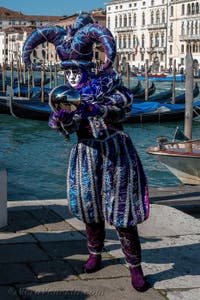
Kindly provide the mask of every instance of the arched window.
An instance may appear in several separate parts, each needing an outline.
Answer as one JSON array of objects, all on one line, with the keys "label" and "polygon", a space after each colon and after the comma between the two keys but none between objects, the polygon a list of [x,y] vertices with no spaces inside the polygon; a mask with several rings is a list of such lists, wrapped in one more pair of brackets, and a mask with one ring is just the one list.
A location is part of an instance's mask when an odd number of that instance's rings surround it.
[{"label": "arched window", "polygon": [[136,26],[137,21],[136,14],[134,14],[133,21],[134,24],[132,25]]},{"label": "arched window", "polygon": [[119,37],[119,49],[123,48],[122,47],[122,39],[120,35]]},{"label": "arched window", "polygon": [[196,4],[192,3],[192,14],[195,14],[195,5]]},{"label": "arched window", "polygon": [[181,29],[181,35],[184,35],[185,33],[184,22],[182,22]]},{"label": "arched window", "polygon": [[152,10],[151,15],[151,24],[154,24],[154,12]]},{"label": "arched window", "polygon": [[136,48],[136,37],[137,36],[133,35],[133,48]]},{"label": "arched window", "polygon": [[199,34],[198,33],[198,21],[196,21],[195,24],[195,35]]},{"label": "arched window", "polygon": [[129,14],[129,26],[132,26],[131,14]]},{"label": "arched window", "polygon": [[187,7],[187,14],[190,15],[191,11],[190,4],[188,4]]},{"label": "arched window", "polygon": [[145,48],[145,37],[143,33],[142,36],[142,41],[141,39],[142,48]]},{"label": "arched window", "polygon": [[124,27],[127,27],[127,15],[125,15],[124,18]]},{"label": "arched window", "polygon": [[162,23],[165,23],[165,10],[163,10],[162,13]]},{"label": "arched window", "polygon": [[160,22],[160,13],[158,9],[156,12],[156,24],[159,24]]},{"label": "arched window", "polygon": [[142,16],[142,24],[144,27],[145,23],[145,13],[143,11]]},{"label": "arched window", "polygon": [[108,28],[110,28],[110,17],[109,15],[107,20]]},{"label": "arched window", "polygon": [[199,3],[197,1],[196,6],[196,14],[199,14]]},{"label": "arched window", "polygon": [[156,33],[155,38],[155,46],[158,47],[159,47],[159,35],[160,34]]},{"label": "arched window", "polygon": [[128,39],[128,48],[131,48],[131,36],[129,34]]},{"label": "arched window", "polygon": [[119,21],[119,27],[122,27],[122,16],[120,14]]},{"label": "arched window", "polygon": [[124,34],[123,39],[123,48],[127,48],[126,37]]},{"label": "arched window", "polygon": [[115,16],[115,28],[119,27],[118,26],[118,18],[119,17]]},{"label": "arched window", "polygon": [[164,47],[165,45],[165,38],[164,33],[162,33],[161,38],[161,47]]},{"label": "arched window", "polygon": [[170,36],[173,37],[173,23],[171,23],[170,28]]},{"label": "arched window", "polygon": [[174,8],[175,7],[171,6],[171,13],[170,14],[172,18],[174,14]]},{"label": "arched window", "polygon": [[150,48],[154,47],[153,46],[153,34],[151,32],[150,39]]},{"label": "arched window", "polygon": [[186,14],[185,13],[185,6],[186,5],[182,4],[182,15]]}]

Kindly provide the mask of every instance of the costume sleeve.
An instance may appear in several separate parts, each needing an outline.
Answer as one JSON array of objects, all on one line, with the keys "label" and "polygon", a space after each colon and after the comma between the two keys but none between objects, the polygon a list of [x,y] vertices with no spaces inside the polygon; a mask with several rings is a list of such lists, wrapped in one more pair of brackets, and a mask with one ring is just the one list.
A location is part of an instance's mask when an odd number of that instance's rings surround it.
[{"label": "costume sleeve", "polygon": [[111,94],[105,97],[103,102],[103,106],[105,111],[103,117],[111,120],[114,122],[119,122],[124,120],[129,112],[131,111],[132,100],[132,96],[130,92],[127,88],[123,87],[120,87]]}]

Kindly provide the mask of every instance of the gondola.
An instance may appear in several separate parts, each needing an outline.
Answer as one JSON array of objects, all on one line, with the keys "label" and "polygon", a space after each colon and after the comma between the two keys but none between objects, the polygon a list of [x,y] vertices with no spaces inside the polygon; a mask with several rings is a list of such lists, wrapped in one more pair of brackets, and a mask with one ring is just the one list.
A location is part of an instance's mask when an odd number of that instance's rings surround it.
[{"label": "gondola", "polygon": [[[138,91],[139,92],[133,93],[134,100],[135,99],[144,99],[145,97],[145,88],[143,88]],[[148,94],[149,96],[154,94],[156,90],[156,86],[155,86],[154,82],[152,82],[150,87],[148,89]]]},{"label": "gondola", "polygon": [[140,81],[138,81],[137,85],[131,88],[130,87],[131,92],[133,95],[137,93],[141,90],[142,86]]},{"label": "gondola", "polygon": [[[164,104],[157,102],[150,102],[146,101],[142,103],[133,104],[131,113],[127,116],[126,123],[144,123],[155,122],[153,123],[160,122],[171,122],[175,121],[184,120],[185,114],[185,104]],[[193,117],[200,113],[200,101],[197,101],[193,103],[194,110],[193,113]]]}]

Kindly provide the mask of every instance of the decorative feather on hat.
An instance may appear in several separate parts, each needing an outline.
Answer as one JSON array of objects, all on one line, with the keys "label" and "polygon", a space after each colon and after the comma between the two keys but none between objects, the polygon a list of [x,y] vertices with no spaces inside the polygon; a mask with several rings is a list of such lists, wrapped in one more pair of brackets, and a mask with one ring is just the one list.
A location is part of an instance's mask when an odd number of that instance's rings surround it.
[{"label": "decorative feather on hat", "polygon": [[116,55],[116,46],[115,41],[110,31],[105,27],[95,23],[89,14],[80,14],[75,21],[72,27],[65,29],[59,26],[53,26],[38,28],[29,36],[25,42],[23,47],[22,58],[26,66],[31,68],[34,70],[40,70],[41,66],[35,65],[31,60],[31,54],[34,48],[35,48],[40,44],[47,42],[53,43],[55,45],[56,51],[59,57],[62,62],[61,64],[65,69],[76,66],[86,68],[90,68],[94,67],[94,63],[92,62],[93,56],[93,43],[101,44],[103,48],[105,55],[105,61],[102,66],[102,70],[105,70],[112,66]]}]

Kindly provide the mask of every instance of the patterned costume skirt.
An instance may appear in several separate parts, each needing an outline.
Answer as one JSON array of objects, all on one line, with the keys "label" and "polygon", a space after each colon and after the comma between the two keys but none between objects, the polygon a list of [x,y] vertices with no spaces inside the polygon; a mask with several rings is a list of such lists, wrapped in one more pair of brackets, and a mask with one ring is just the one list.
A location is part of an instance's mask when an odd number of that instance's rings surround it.
[{"label": "patterned costume skirt", "polygon": [[133,226],[146,220],[149,214],[149,202],[147,181],[143,169],[141,162],[137,153],[128,134],[123,132],[118,132],[103,140],[93,139],[81,140],[72,148],[70,158],[67,179],[67,195],[71,212],[85,223],[96,223],[105,220],[111,225],[118,227],[124,227]]}]

